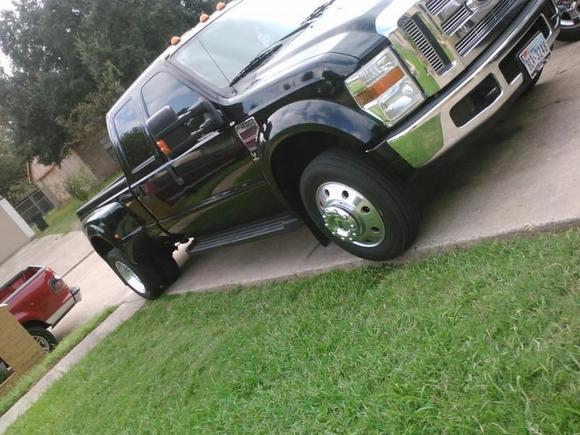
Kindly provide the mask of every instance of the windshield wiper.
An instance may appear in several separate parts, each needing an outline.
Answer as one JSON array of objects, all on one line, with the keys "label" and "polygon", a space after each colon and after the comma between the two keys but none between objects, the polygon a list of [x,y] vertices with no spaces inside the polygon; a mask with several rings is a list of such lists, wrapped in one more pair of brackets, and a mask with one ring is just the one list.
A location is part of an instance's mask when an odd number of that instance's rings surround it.
[{"label": "windshield wiper", "polygon": [[283,43],[278,43],[266,49],[259,54],[231,81],[231,85],[234,85],[250,73],[261,65],[283,47]]},{"label": "windshield wiper", "polygon": [[309,24],[318,18],[323,15],[323,13],[336,1],[334,0],[330,0],[316,8],[302,23],[300,27]]},{"label": "windshield wiper", "polygon": [[238,75],[233,78],[230,84],[232,86],[234,85],[261,65],[272,56],[281,49],[283,45],[282,42],[297,33],[304,29],[323,14],[336,0],[330,0],[315,9],[295,30],[286,35],[273,45],[267,48],[256,56],[247,66],[242,69]]}]

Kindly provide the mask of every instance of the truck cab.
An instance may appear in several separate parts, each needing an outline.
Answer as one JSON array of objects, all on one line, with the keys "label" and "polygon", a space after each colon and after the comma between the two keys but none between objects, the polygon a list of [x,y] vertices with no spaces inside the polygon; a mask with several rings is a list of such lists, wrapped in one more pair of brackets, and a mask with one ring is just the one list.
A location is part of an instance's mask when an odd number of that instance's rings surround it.
[{"label": "truck cab", "polygon": [[181,37],[172,38],[172,45],[140,76],[107,114],[107,127],[125,177],[78,210],[85,231],[96,250],[134,291],[147,298],[156,298],[180,273],[170,254],[177,243],[190,239],[192,254],[293,229],[300,223],[306,224],[322,244],[335,243],[356,256],[381,262],[403,253],[415,239],[419,223],[418,210],[404,186],[405,176],[431,163],[484,124],[537,81],[558,33],[559,15],[552,0],[360,0],[314,0],[288,1],[238,0],[224,6]]}]

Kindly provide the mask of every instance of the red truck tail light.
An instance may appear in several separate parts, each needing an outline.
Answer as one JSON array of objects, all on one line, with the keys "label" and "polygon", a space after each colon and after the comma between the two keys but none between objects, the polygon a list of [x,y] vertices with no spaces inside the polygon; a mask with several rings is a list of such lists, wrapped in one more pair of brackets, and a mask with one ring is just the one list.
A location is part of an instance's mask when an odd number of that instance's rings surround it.
[{"label": "red truck tail light", "polygon": [[66,286],[65,282],[63,280],[60,276],[56,275],[50,280],[49,285],[53,292],[57,293],[64,289]]}]

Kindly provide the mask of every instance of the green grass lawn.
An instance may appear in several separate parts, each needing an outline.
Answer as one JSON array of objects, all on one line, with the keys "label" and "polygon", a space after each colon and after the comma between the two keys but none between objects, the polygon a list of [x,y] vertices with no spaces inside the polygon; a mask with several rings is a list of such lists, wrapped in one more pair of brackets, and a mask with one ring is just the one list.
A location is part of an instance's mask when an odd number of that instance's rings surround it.
[{"label": "green grass lawn", "polygon": [[580,309],[580,230],[499,244],[492,244],[439,256],[409,266],[366,268],[232,292],[166,297],[148,305],[101,344],[59,382],[11,428],[10,433],[185,433],[511,433],[576,433],[580,427]]},{"label": "green grass lawn", "polygon": [[4,396],[0,397],[0,415],[2,415],[37,382],[91,332],[97,327],[114,311],[115,307],[112,307],[105,310],[62,340],[53,351],[44,358],[41,363],[36,366],[29,372],[17,381],[12,387]]},{"label": "green grass lawn", "polygon": [[[38,238],[50,235],[67,234],[67,233],[81,229],[81,223],[76,214],[76,210],[86,202],[73,198],[61,206],[49,212],[44,218],[49,226],[45,231],[41,232],[35,226],[35,232]],[[122,173],[116,173],[116,174],[97,184],[91,191],[89,198],[102,190],[118,178]]]},{"label": "green grass lawn", "polygon": [[77,209],[81,207],[83,203],[82,201],[75,199],[71,199],[64,205],[49,212],[44,218],[49,226],[45,231],[41,232],[35,227],[35,231],[38,237],[42,237],[50,235],[65,234],[76,230],[80,230],[81,224],[75,213]]}]

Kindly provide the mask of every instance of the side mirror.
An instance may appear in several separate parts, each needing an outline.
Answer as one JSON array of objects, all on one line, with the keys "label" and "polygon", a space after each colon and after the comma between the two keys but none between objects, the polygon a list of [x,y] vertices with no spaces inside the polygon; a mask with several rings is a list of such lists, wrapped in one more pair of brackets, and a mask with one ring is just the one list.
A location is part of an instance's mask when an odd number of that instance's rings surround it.
[{"label": "side mirror", "polygon": [[[166,155],[170,154],[172,150],[183,145],[197,142],[202,137],[207,134],[217,130],[223,126],[224,122],[223,118],[219,111],[209,102],[202,99],[190,108],[187,112],[180,116],[169,106],[165,106],[146,121],[147,128],[157,143],[158,148]],[[198,129],[192,132],[189,124],[197,117],[203,115],[204,121]]]},{"label": "side mirror", "polygon": [[156,140],[163,137],[167,130],[176,125],[178,117],[174,110],[170,106],[166,106],[160,110],[149,118],[146,122],[146,125],[149,131]]},{"label": "side mirror", "polygon": [[165,155],[169,155],[171,151],[189,139],[189,134],[182,122],[180,125],[179,118],[173,109],[169,106],[165,106],[146,121],[146,127],[153,137],[159,150]]}]

